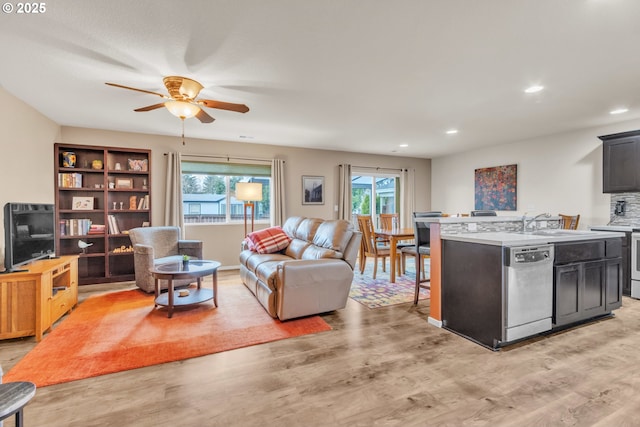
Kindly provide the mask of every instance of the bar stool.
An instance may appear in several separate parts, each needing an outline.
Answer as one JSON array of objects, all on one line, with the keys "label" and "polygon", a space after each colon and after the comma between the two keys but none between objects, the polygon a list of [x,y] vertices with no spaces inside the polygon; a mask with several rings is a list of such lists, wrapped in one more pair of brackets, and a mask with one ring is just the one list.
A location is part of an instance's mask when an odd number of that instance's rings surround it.
[{"label": "bar stool", "polygon": [[23,408],[31,399],[35,395],[36,389],[35,384],[28,382],[11,382],[0,384],[0,422],[5,419],[15,414],[15,427],[23,427]]},{"label": "bar stool", "polygon": [[415,257],[415,266],[416,270],[414,304],[418,304],[420,288],[428,289],[431,287],[425,282],[430,282],[430,278],[423,278],[424,274],[424,259],[430,257],[430,227],[421,222],[416,222],[416,218],[441,217],[444,215],[439,211],[430,211],[426,212],[413,212],[415,236],[415,246],[407,247],[401,249],[403,256],[407,255]]}]

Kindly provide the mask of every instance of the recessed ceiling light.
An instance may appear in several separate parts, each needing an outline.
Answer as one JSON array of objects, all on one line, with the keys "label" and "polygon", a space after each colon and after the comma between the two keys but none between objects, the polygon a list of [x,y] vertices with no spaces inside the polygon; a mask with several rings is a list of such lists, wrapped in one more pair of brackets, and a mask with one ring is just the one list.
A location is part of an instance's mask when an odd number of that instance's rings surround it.
[{"label": "recessed ceiling light", "polygon": [[447,134],[457,134],[458,132],[458,130],[456,129],[449,129],[451,130],[447,130],[446,133]]},{"label": "recessed ceiling light", "polygon": [[619,108],[617,109],[611,110],[610,113],[611,115],[622,114],[628,112],[628,108]]},{"label": "recessed ceiling light", "polygon": [[409,144],[403,143],[404,144],[400,144],[399,147],[401,147],[405,148],[409,146]]},{"label": "recessed ceiling light", "polygon": [[524,92],[527,93],[531,94],[532,93],[536,93],[542,91],[544,88],[544,86],[538,85],[534,85],[525,89]]}]

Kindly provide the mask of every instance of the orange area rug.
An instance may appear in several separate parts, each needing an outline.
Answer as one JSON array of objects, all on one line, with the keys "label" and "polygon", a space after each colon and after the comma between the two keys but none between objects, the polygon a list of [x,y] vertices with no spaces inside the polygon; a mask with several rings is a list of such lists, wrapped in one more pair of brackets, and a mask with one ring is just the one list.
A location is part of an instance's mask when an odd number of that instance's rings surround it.
[{"label": "orange area rug", "polygon": [[282,322],[270,317],[247,288],[241,284],[218,285],[218,309],[211,300],[189,308],[177,308],[171,319],[167,318],[166,308],[154,309],[154,296],[138,290],[128,290],[90,297],[82,303],[4,376],[3,381],[30,381],[40,387],[168,362],[186,359],[229,350],[308,334],[331,330],[330,326],[319,316],[314,316]]}]

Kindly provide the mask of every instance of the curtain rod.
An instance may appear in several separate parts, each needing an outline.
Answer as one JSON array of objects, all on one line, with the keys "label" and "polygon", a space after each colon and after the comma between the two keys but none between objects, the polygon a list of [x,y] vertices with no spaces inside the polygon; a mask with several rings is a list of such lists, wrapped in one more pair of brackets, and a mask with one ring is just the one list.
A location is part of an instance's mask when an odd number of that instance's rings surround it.
[{"label": "curtain rod", "polygon": [[[217,155],[197,154],[183,154],[183,157],[207,158],[226,159],[228,163],[231,160],[239,160],[256,161],[270,163],[273,161],[271,159],[257,158],[242,157],[228,156],[230,155],[224,156]],[[168,153],[164,153],[165,157]]]},{"label": "curtain rod", "polygon": [[[365,169],[383,170],[398,171],[406,171],[409,169],[403,168],[389,168],[379,167],[363,166],[351,165],[352,168]],[[339,166],[341,167],[344,165],[340,164]]]}]

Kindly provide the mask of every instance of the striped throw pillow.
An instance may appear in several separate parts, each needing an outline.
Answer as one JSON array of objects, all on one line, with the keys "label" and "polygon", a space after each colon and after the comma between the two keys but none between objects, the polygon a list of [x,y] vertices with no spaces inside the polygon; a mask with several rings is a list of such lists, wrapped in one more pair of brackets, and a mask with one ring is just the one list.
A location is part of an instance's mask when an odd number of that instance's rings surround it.
[{"label": "striped throw pillow", "polygon": [[292,239],[284,232],[280,226],[276,226],[253,232],[247,235],[246,239],[248,242],[248,246],[250,250],[257,252],[261,254],[274,253],[286,249]]}]

